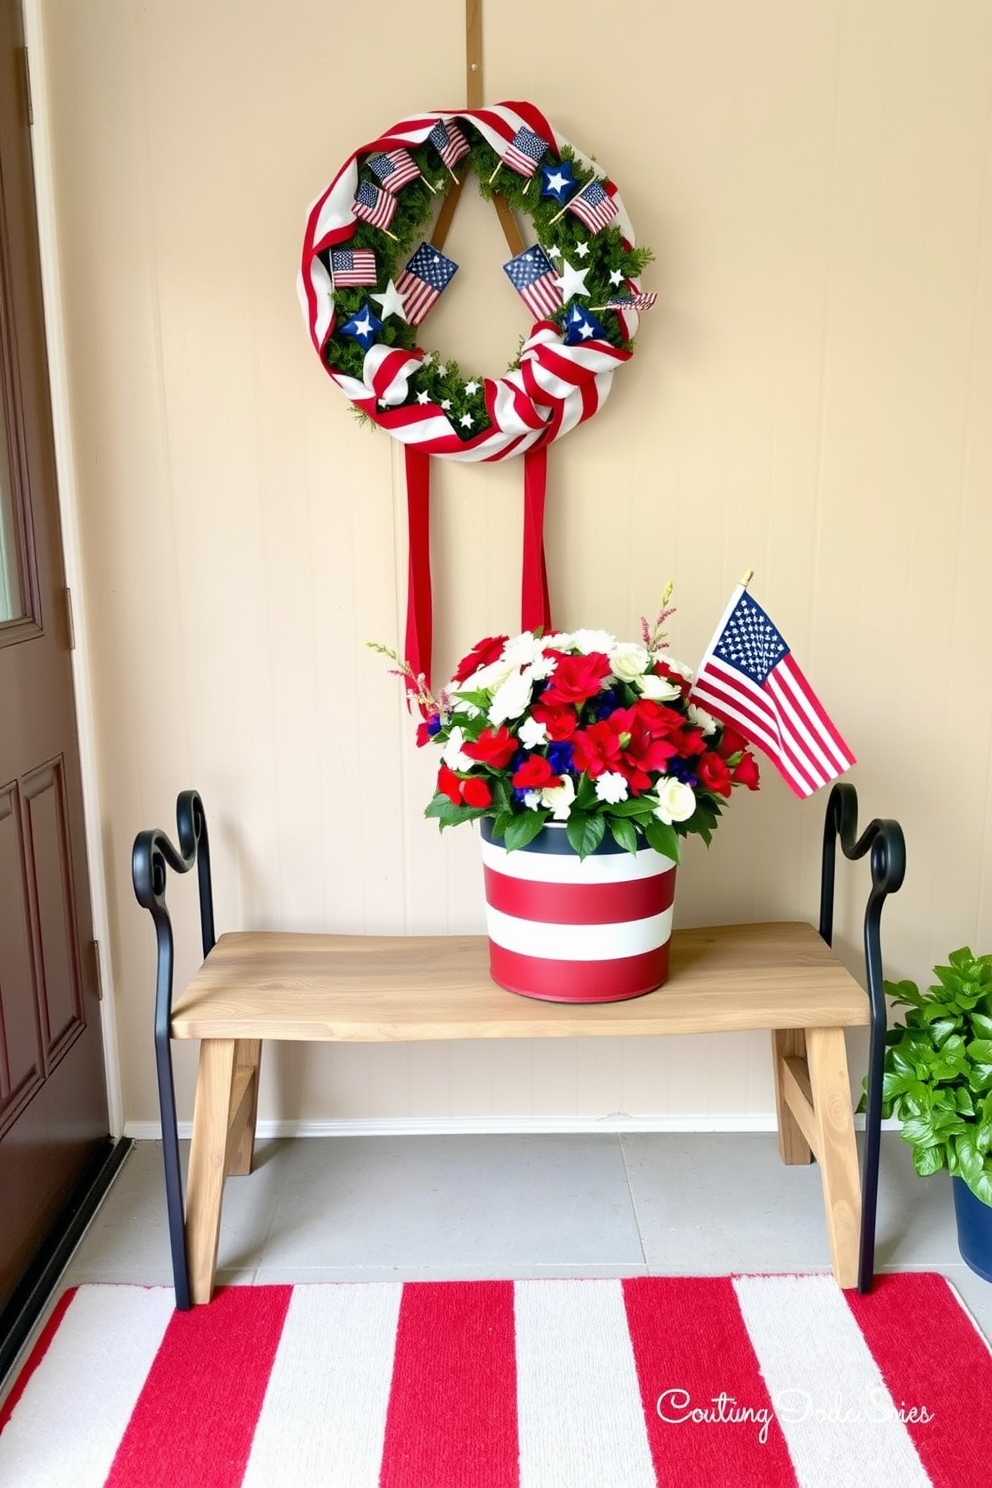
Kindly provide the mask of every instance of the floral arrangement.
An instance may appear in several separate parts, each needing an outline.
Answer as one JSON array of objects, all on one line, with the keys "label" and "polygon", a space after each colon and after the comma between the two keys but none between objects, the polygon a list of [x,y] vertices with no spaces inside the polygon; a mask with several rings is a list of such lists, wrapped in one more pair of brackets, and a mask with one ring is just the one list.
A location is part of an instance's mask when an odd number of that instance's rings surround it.
[{"label": "floral arrangement", "polygon": [[692,670],[668,656],[662,626],[673,611],[664,605],[653,627],[643,619],[641,641],[620,641],[601,629],[484,638],[458,663],[453,679],[434,696],[422,676],[386,646],[370,645],[396,662],[411,704],[421,715],[416,742],[442,748],[436,791],[424,814],[444,827],[481,817],[491,818],[493,834],[509,851],[527,845],[548,822],[563,823],[571,847],[583,858],[597,848],[608,829],[619,846],[634,853],[644,844],[679,862],[679,838],[698,833],[708,844],[724,804],[736,786],[759,789],[758,765],[742,736],[690,701]]}]

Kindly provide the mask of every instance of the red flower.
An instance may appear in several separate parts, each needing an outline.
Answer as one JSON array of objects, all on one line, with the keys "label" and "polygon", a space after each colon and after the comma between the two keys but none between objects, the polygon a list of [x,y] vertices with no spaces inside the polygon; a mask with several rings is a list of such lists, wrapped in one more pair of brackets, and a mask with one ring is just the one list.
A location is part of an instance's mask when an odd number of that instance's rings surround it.
[{"label": "red flower", "polygon": [[574,707],[548,707],[543,699],[534,704],[530,712],[536,721],[544,725],[550,740],[559,742],[571,739],[575,732],[578,720]]},{"label": "red flower", "polygon": [[443,762],[439,769],[437,784],[438,791],[444,794],[455,806],[466,805],[476,808],[484,808],[491,804],[492,798],[490,789],[486,781],[479,777],[461,778]]},{"label": "red flower", "polygon": [[610,719],[594,723],[575,734],[573,759],[576,766],[594,779],[609,770],[618,770],[620,757],[620,741],[618,732],[611,722],[616,716],[615,712]]},{"label": "red flower", "polygon": [[678,671],[672,667],[663,659],[658,659],[655,664],[654,671],[656,675],[666,678],[679,688],[684,696],[688,695],[691,685],[691,681],[685,677]]},{"label": "red flower", "polygon": [[457,682],[464,681],[480,668],[489,664],[498,659],[508,638],[506,635],[482,639],[457,665],[452,679]]},{"label": "red flower", "polygon": [[445,795],[456,805],[462,804],[462,782],[456,774],[446,764],[442,763],[439,769],[437,781],[437,790]]},{"label": "red flower", "polygon": [[601,691],[601,684],[611,671],[609,659],[604,653],[593,652],[585,655],[566,655],[552,651],[548,653],[556,659],[557,665],[549,684],[542,697],[542,703],[553,707],[569,704],[580,704]]},{"label": "red flower", "polygon": [[465,804],[474,808],[484,808],[490,805],[492,801],[492,795],[488,783],[480,777],[471,777],[461,782],[463,799]]},{"label": "red flower", "polygon": [[512,776],[512,786],[518,789],[535,790],[560,786],[562,782],[561,777],[554,774],[547,759],[536,753],[531,753],[524,763]]},{"label": "red flower", "polygon": [[745,750],[740,761],[731,773],[734,784],[742,784],[752,791],[759,789],[759,773],[758,764],[753,754]]},{"label": "red flower", "polygon": [[730,797],[732,788],[732,777],[726,762],[715,751],[708,751],[703,754],[696,767],[696,771],[701,784],[718,795]]},{"label": "red flower", "polygon": [[730,725],[724,725],[722,737],[718,746],[718,752],[724,759],[728,759],[732,756],[743,752],[747,746],[746,738]]},{"label": "red flower", "polygon": [[518,743],[504,724],[495,733],[490,727],[483,730],[476,741],[472,742],[467,741],[462,744],[462,752],[470,758],[485,764],[495,770],[500,770],[510,762],[518,747]]}]

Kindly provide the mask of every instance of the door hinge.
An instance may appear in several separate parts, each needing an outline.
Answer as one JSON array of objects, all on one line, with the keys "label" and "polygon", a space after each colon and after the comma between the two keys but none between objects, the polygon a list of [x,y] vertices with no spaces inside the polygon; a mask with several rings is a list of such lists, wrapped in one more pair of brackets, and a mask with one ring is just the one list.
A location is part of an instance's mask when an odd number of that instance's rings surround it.
[{"label": "door hinge", "polygon": [[64,598],[64,606],[67,644],[68,650],[73,651],[76,647],[72,596],[70,588],[66,587],[62,591]]},{"label": "door hinge", "polygon": [[33,109],[29,62],[28,50],[25,46],[18,48],[20,57],[23,107],[26,123],[29,128],[33,125]]},{"label": "door hinge", "polygon": [[88,943],[88,952],[90,961],[91,979],[98,1000],[103,1001],[102,972],[99,941],[93,940]]}]

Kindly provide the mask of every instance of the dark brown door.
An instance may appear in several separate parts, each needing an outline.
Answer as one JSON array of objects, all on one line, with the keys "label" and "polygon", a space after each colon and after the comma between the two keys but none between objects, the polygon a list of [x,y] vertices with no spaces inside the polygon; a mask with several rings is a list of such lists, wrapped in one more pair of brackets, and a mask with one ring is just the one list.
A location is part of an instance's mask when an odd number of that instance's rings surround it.
[{"label": "dark brown door", "polygon": [[31,161],[27,78],[19,0],[0,0],[0,589],[0,1309],[4,1305],[59,1221],[61,1212],[108,1137],[108,1114],[85,845],[68,623],[62,562]]}]

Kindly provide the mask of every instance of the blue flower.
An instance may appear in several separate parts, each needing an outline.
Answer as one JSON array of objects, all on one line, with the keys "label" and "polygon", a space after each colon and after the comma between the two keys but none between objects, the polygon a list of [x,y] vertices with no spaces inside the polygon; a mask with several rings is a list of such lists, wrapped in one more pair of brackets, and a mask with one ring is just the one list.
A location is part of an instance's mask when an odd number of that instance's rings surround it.
[{"label": "blue flower", "polygon": [[573,761],[573,745],[566,741],[552,742],[547,749],[547,758],[552,770],[555,775],[564,775],[572,771]]}]

